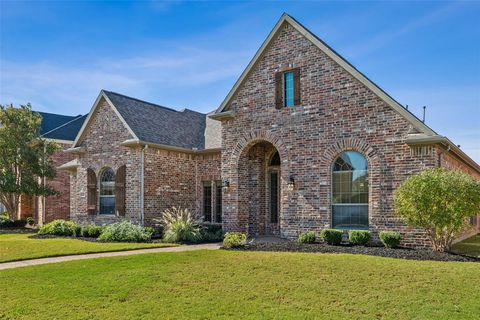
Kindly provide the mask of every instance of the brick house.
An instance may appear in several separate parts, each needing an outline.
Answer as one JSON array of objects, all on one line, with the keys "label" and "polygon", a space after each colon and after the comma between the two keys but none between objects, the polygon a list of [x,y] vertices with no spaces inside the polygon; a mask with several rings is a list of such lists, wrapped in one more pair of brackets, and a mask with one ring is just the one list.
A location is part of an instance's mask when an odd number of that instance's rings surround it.
[{"label": "brick house", "polygon": [[[46,184],[55,189],[59,194],[47,197],[34,197],[22,195],[20,198],[20,203],[17,214],[17,219],[25,219],[28,217],[32,217],[40,224],[49,222],[55,219],[68,219],[70,216],[70,175],[64,171],[57,171],[57,175],[54,179],[42,181]],[[53,166],[57,167],[73,159],[73,155],[63,152],[71,146],[86,117],[81,115],[75,116],[70,116],[41,112],[36,112],[41,116],[42,120],[40,130],[42,137],[58,144],[58,150],[53,154],[51,158]]]},{"label": "brick house", "polygon": [[[209,115],[186,109],[179,111],[107,91],[101,91],[71,147],[65,151],[74,157],[59,168],[70,171],[70,218],[79,222],[102,224],[127,219],[146,225],[154,225],[163,210],[172,206],[185,207],[198,214],[206,222],[223,224],[223,229],[247,232],[251,235],[275,235],[286,238],[296,238],[299,232],[331,228],[371,230],[375,236],[382,230],[401,231],[406,246],[428,246],[424,231],[408,227],[393,212],[393,192],[404,179],[427,168],[442,167],[463,170],[480,180],[480,166],[447,138],[439,135],[417,118],[323,42],[290,16],[284,14],[278,22],[218,109]],[[480,231],[480,219],[472,219],[472,231]]]}]

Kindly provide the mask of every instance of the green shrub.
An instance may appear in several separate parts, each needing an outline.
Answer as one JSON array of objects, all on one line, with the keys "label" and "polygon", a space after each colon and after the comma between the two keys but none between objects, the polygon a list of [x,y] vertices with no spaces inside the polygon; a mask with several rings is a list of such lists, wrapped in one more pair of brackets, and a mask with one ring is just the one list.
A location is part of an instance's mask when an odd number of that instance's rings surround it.
[{"label": "green shrub", "polygon": [[153,236],[156,232],[156,230],[154,228],[150,227],[145,227],[145,229],[144,227],[145,231],[151,235],[152,238]]},{"label": "green shrub", "polygon": [[316,237],[315,232],[311,231],[303,233],[300,233],[298,237],[298,241],[301,243],[315,243],[316,239]]},{"label": "green shrub", "polygon": [[233,248],[242,247],[246,245],[247,243],[247,237],[245,233],[237,232],[227,232],[223,240],[223,247],[226,248]]},{"label": "green shrub", "polygon": [[106,226],[98,238],[99,241],[112,242],[149,242],[151,239],[151,234],[142,227],[134,224],[128,221],[124,221],[122,222],[116,223]]},{"label": "green shrub", "polygon": [[449,251],[454,238],[463,231],[469,218],[480,212],[480,182],[475,180],[471,175],[458,171],[448,171],[442,168],[428,169],[416,175],[411,176],[404,181],[395,192],[395,212],[403,218],[409,225],[426,230],[435,250],[442,251]]},{"label": "green shrub", "polygon": [[55,220],[51,222],[42,226],[38,232],[38,234],[45,235],[70,236],[76,236],[78,231],[78,226],[75,222],[71,221],[59,220]]},{"label": "green shrub", "polygon": [[35,222],[33,217],[27,217],[26,221],[27,223],[27,225],[32,226],[33,226]]},{"label": "green shrub", "polygon": [[164,211],[162,217],[161,222],[164,227],[164,231],[163,240],[166,242],[178,243],[179,242],[187,242],[192,243],[197,242],[201,240],[201,236],[200,229],[199,225],[191,213],[188,209],[182,209],[174,207]]},{"label": "green shrub", "polygon": [[401,236],[399,232],[387,231],[384,231],[380,232],[379,237],[382,243],[388,248],[396,248],[400,245]]},{"label": "green shrub", "polygon": [[80,235],[83,237],[92,238],[98,238],[101,234],[105,228],[104,226],[90,225],[85,226],[81,227],[81,230],[79,234]]},{"label": "green shrub", "polygon": [[371,239],[371,235],[370,231],[362,230],[352,230],[350,231],[349,232],[349,242],[353,245],[366,245]]},{"label": "green shrub", "polygon": [[201,236],[203,241],[207,242],[218,241],[222,241],[224,236],[223,230],[221,225],[211,224],[206,224],[205,226],[204,224],[200,230]]},{"label": "green shrub", "polygon": [[320,234],[321,239],[328,244],[333,245],[338,245],[340,244],[342,240],[342,235],[344,233],[340,230],[332,229],[323,229]]}]

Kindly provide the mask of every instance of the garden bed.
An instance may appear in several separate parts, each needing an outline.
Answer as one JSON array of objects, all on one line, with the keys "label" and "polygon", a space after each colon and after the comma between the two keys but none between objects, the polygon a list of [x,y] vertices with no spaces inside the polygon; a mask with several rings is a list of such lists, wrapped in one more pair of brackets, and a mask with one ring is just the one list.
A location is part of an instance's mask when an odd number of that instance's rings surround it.
[{"label": "garden bed", "polygon": [[451,253],[443,253],[425,249],[413,249],[401,248],[393,249],[377,246],[335,246],[321,243],[309,244],[304,244],[294,241],[283,241],[281,242],[254,242],[248,243],[245,247],[232,249],[230,250],[263,251],[288,252],[334,253],[361,254],[365,255],[386,257],[393,258],[413,260],[450,261],[476,262],[480,262],[480,258],[469,257]]}]

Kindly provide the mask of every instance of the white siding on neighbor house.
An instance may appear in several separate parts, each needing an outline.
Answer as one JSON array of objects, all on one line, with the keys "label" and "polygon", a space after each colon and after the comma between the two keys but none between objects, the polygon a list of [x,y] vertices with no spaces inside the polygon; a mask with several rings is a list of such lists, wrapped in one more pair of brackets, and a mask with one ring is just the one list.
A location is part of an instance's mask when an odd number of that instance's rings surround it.
[{"label": "white siding on neighbor house", "polygon": [[1,202],[0,205],[0,213],[2,213],[6,211],[5,208],[5,207]]}]

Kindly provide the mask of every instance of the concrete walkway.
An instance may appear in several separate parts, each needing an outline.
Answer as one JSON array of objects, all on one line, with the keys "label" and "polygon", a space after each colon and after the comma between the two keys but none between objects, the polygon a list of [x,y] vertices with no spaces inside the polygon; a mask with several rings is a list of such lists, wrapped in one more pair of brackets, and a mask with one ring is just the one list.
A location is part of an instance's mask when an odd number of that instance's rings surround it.
[{"label": "concrete walkway", "polygon": [[174,247],[130,250],[124,251],[95,253],[74,255],[70,255],[46,258],[34,259],[19,261],[0,263],[0,270],[31,266],[78,260],[101,258],[102,257],[111,257],[135,255],[149,253],[174,252],[180,252],[202,250],[216,250],[220,248],[220,244],[216,243],[208,243],[210,244],[189,245]]}]

